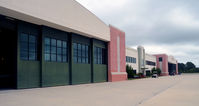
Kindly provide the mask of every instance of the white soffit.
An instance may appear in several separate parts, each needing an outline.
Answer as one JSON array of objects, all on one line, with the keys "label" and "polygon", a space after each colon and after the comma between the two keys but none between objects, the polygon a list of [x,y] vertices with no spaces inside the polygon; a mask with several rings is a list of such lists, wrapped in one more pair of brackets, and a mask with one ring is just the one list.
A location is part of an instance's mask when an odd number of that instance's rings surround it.
[{"label": "white soffit", "polygon": [[0,0],[0,14],[15,18],[21,20],[40,25],[43,25],[62,30],[64,31],[77,33],[88,37],[95,38],[106,41],[110,41],[110,30],[108,25],[107,25],[92,13],[77,2],[74,0]]}]

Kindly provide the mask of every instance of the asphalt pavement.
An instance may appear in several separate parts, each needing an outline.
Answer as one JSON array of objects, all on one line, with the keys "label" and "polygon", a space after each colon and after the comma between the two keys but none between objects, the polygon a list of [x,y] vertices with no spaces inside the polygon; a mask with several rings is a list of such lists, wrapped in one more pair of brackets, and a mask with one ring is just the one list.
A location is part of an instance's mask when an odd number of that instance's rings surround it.
[{"label": "asphalt pavement", "polygon": [[131,80],[118,82],[110,82],[89,84],[75,85],[64,86],[43,88],[26,89],[18,90],[6,90],[0,91],[0,106],[139,106],[137,105],[144,106],[199,106],[199,74],[185,74],[187,75],[168,76],[156,78],[148,78],[135,80]]}]

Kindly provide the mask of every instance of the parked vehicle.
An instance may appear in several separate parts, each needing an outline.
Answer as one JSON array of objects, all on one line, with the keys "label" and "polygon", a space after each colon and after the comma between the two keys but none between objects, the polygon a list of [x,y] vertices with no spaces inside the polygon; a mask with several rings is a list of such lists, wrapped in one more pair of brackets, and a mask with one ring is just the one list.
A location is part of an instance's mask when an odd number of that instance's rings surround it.
[{"label": "parked vehicle", "polygon": [[152,78],[158,78],[158,74],[154,74],[153,73]]}]

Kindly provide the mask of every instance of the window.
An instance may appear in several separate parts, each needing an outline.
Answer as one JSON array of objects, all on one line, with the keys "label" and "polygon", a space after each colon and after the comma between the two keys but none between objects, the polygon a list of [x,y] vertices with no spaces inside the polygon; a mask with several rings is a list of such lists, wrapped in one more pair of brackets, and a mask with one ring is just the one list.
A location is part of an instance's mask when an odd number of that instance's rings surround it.
[{"label": "window", "polygon": [[45,61],[60,62],[67,62],[68,58],[67,46],[67,42],[65,41],[59,40],[52,38],[50,38],[46,37],[45,40]]},{"label": "window", "polygon": [[86,48],[85,47],[87,46],[83,45],[82,46],[82,63],[86,63]]},{"label": "window", "polygon": [[57,40],[57,60],[58,62],[62,62],[62,41],[61,40]]},{"label": "window", "polygon": [[78,46],[78,63],[82,63],[81,59],[82,61],[82,51],[81,44],[78,44],[77,48]]},{"label": "window", "polygon": [[94,50],[94,63],[97,64],[106,64],[106,49],[98,47],[95,47]]},{"label": "window", "polygon": [[67,50],[68,46],[66,41],[62,41],[63,46],[62,44],[63,48],[62,46],[62,55],[63,59],[62,57],[63,61],[62,59],[63,62],[67,62],[68,58],[68,48]]},{"label": "window", "polygon": [[35,61],[33,60],[38,60],[38,56],[37,43],[37,37],[33,35],[24,33],[21,33],[20,36],[20,58],[23,60],[31,60]]},{"label": "window", "polygon": [[150,61],[146,61],[146,65],[156,66],[155,65],[157,64],[154,62]]},{"label": "window", "polygon": [[75,63],[79,62],[76,60],[78,60],[78,56],[77,52],[78,54],[77,43],[73,43],[73,59],[74,63]]},{"label": "window", "polygon": [[54,61],[55,63],[56,59],[56,51],[57,53],[56,48],[57,50],[56,45],[56,39],[51,39],[51,56],[50,54],[51,58],[51,61]]},{"label": "window", "polygon": [[159,62],[162,62],[162,57],[159,57]]},{"label": "window", "polygon": [[50,44],[51,46],[50,42],[50,38],[45,38],[45,59],[46,61],[50,61],[50,52],[51,54],[50,49]]},{"label": "window", "polygon": [[136,63],[136,58],[132,57],[126,56],[126,62],[131,63]]},{"label": "window", "polygon": [[89,63],[89,46],[84,44],[77,43],[73,43],[73,62],[76,63]]}]

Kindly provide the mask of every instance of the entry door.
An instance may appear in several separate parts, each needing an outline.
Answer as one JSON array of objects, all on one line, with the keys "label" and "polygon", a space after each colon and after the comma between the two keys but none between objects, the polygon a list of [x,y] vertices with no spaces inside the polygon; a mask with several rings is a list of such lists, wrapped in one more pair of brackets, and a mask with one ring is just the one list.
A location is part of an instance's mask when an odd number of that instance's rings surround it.
[{"label": "entry door", "polygon": [[0,89],[9,88],[13,88],[15,86],[15,82],[14,80],[15,76],[14,73],[15,75],[14,68],[15,68],[14,63],[16,61],[14,61],[16,51],[15,53],[15,40],[16,40],[14,36],[14,32],[12,31],[0,28]]}]

